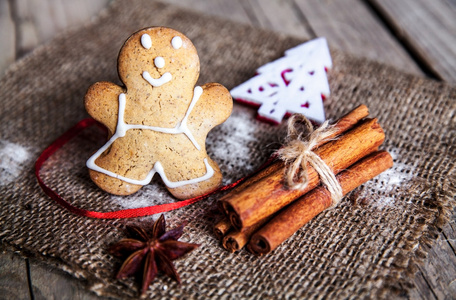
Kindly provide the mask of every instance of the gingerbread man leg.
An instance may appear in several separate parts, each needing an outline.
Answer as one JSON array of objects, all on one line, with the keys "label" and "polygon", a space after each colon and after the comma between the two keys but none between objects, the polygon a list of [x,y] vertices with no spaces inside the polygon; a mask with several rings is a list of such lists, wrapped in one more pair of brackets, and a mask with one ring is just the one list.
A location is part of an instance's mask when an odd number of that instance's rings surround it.
[{"label": "gingerbread man leg", "polygon": [[[163,171],[160,175],[170,193],[175,197],[179,199],[187,199],[203,195],[212,192],[218,187],[219,187],[222,181],[222,176],[218,165],[208,157],[197,161],[201,163],[197,163],[194,161],[186,160],[184,164],[174,164],[162,169]],[[193,180],[187,181],[188,174],[192,174]],[[177,187],[173,187],[173,183],[177,183]],[[187,183],[182,186],[181,183]],[[166,175],[168,174],[173,174],[170,176]]]}]

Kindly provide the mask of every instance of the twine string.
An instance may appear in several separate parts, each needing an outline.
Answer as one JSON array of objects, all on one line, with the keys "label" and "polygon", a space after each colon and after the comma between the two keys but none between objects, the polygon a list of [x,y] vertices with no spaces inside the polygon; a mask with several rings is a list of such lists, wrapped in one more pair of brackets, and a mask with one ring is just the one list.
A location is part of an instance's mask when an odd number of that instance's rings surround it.
[{"label": "twine string", "polygon": [[[331,125],[326,121],[318,128],[314,130],[311,122],[305,116],[298,114],[291,116],[288,122],[288,129],[286,142],[285,146],[277,151],[278,157],[284,161],[287,166],[285,175],[287,184],[291,189],[298,189],[302,190],[306,188],[308,184],[308,178],[307,165],[313,167],[318,174],[323,185],[327,188],[331,195],[332,203],[331,207],[335,206],[339,203],[343,196],[342,189],[332,170],[329,167],[312,149],[321,143],[329,140],[336,131],[335,127]],[[304,130],[299,128],[299,124],[304,125]]]}]

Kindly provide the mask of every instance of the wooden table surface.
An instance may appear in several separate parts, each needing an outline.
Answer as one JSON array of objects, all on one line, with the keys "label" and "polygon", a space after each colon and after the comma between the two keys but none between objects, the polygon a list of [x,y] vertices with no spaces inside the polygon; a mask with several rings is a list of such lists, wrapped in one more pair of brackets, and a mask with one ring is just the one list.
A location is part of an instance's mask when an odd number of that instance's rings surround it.
[{"label": "wooden table surface", "polygon": [[[410,73],[456,84],[456,0],[180,0],[163,0],[167,2],[247,24],[309,39],[319,36],[325,36],[331,45],[346,52],[380,61]],[[80,26],[98,14],[101,10],[109,5],[110,0],[0,0],[0,77],[9,65],[66,29]],[[32,259],[26,259],[11,253],[0,253],[0,299],[99,299],[95,295],[85,290],[79,281],[61,271]],[[456,299],[456,225],[454,216],[440,233],[423,265],[419,267],[409,294],[398,297],[408,299]]]}]

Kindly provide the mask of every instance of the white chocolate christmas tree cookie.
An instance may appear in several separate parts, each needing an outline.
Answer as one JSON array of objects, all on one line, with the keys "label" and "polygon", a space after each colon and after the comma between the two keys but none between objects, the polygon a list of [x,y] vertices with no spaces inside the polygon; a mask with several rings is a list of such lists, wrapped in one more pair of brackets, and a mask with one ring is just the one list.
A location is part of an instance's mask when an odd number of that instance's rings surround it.
[{"label": "white chocolate christmas tree cookie", "polygon": [[296,113],[302,114],[311,119],[320,123],[325,122],[325,117],[322,96],[328,96],[330,92],[326,72],[333,65],[326,40],[322,38],[318,38],[285,51],[285,56],[260,67],[257,71],[258,75],[252,78],[231,90],[231,94],[236,100],[257,106],[259,106],[258,115],[262,118],[279,124],[285,115]]},{"label": "white chocolate christmas tree cookie", "polygon": [[202,195],[214,190],[220,185],[222,177],[219,167],[206,153],[205,142],[208,132],[214,127],[224,122],[230,115],[232,108],[232,99],[227,89],[215,82],[195,87],[199,74],[199,60],[195,47],[188,38],[181,33],[170,28],[154,27],[135,32],[124,44],[118,57],[118,72],[125,88],[109,82],[98,82],[90,87],[85,97],[85,107],[89,114],[108,128],[109,134],[109,141],[87,161],[91,179],[103,190],[116,195],[127,195],[132,194],[151,181],[157,172],[170,192],[180,200]]}]

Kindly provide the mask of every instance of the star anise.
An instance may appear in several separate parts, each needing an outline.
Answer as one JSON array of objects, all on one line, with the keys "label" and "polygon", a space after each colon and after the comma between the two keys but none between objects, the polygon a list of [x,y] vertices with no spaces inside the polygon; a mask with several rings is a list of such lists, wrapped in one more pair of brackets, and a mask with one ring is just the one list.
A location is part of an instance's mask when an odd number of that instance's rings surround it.
[{"label": "star anise", "polygon": [[153,225],[150,237],[144,229],[136,226],[127,226],[127,229],[131,236],[130,238],[123,239],[110,247],[110,252],[114,255],[122,257],[128,256],[122,265],[117,275],[118,280],[142,273],[142,282],[141,295],[145,294],[150,284],[156,276],[159,270],[166,274],[166,275],[180,283],[180,278],[172,262],[174,260],[188,253],[198,247],[198,244],[177,241],[182,236],[184,225],[178,227],[167,232],[165,219],[162,214]]}]

